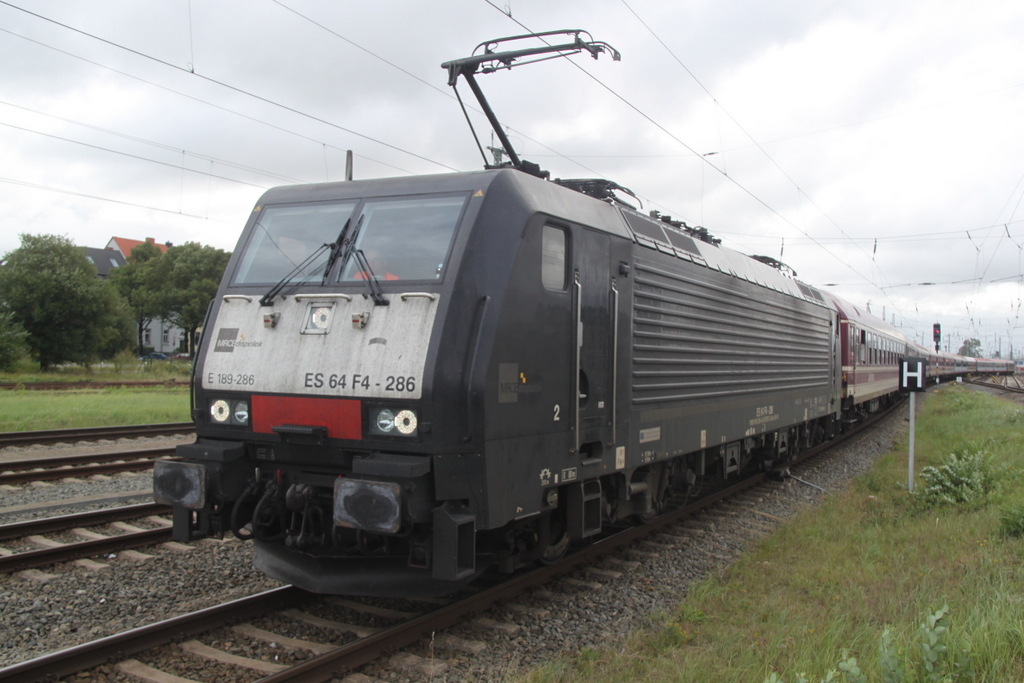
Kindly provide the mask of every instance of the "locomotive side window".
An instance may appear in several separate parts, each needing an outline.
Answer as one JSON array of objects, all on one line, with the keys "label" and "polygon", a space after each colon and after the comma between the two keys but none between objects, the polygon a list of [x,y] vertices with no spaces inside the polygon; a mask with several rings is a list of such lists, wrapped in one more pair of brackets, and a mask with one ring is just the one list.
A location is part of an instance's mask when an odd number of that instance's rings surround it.
[{"label": "locomotive side window", "polygon": [[[271,284],[280,280],[324,244],[334,241],[356,206],[356,201],[345,202],[268,206],[263,208],[247,243],[241,260],[232,280],[232,284]],[[322,277],[328,256],[326,251],[293,278],[294,282],[308,282]]]},{"label": "locomotive side window", "polygon": [[542,235],[541,278],[544,288],[553,291],[561,291],[565,289],[566,283],[566,259],[567,235],[565,230],[551,225],[544,225]]},{"label": "locomotive side window", "polygon": [[[439,280],[442,276],[454,232],[466,202],[466,196],[458,196],[381,199],[366,201],[358,219],[354,219],[357,231],[354,247],[363,251],[375,276],[381,280]],[[355,258],[349,258],[341,278],[345,281],[361,280],[366,278]]]}]

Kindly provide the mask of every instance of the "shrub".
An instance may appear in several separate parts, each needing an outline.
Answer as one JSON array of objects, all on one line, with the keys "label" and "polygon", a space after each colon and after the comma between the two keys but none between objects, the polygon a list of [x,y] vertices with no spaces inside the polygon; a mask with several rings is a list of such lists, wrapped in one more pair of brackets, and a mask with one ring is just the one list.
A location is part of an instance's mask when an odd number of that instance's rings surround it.
[{"label": "shrub", "polygon": [[967,505],[981,503],[996,487],[996,478],[993,466],[983,450],[966,450],[951,454],[944,465],[924,467],[919,476],[923,484],[913,492],[914,499],[926,507],[941,505]]}]

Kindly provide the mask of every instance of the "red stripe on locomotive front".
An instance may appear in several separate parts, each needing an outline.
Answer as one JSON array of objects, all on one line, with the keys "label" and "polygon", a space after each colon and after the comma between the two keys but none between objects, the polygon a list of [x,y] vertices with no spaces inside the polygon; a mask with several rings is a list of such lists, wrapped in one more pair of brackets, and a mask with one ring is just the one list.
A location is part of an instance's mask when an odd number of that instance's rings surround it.
[{"label": "red stripe on locomotive front", "polygon": [[272,433],[272,427],[287,424],[327,427],[327,438],[359,440],[362,436],[361,400],[324,398],[270,396],[253,395],[251,399],[253,431],[261,433]]}]

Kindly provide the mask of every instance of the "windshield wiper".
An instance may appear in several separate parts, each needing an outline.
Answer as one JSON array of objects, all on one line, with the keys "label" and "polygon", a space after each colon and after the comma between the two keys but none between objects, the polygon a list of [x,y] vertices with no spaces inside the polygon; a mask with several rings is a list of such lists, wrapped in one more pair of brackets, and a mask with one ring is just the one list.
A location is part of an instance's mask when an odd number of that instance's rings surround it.
[{"label": "windshield wiper", "polygon": [[366,214],[364,212],[359,218],[349,233],[341,243],[339,248],[341,252],[340,258],[341,262],[340,271],[343,271],[351,255],[357,238],[359,234]]},{"label": "windshield wiper", "polygon": [[351,215],[344,224],[335,241],[329,245],[331,249],[323,275],[321,285],[325,285],[328,277],[343,248],[343,239],[347,230],[351,222]]},{"label": "windshield wiper", "polygon": [[268,306],[272,305],[274,299],[291,281],[294,277],[317,258],[326,250],[332,246],[331,244],[323,244],[286,275],[258,301],[261,306]]},{"label": "windshield wiper", "polygon": [[377,277],[373,272],[365,255],[362,249],[355,249],[355,255],[356,261],[362,272],[366,277],[364,278],[370,291],[370,296],[373,301],[375,306],[385,306],[390,304],[389,300],[385,297],[381,288]]}]

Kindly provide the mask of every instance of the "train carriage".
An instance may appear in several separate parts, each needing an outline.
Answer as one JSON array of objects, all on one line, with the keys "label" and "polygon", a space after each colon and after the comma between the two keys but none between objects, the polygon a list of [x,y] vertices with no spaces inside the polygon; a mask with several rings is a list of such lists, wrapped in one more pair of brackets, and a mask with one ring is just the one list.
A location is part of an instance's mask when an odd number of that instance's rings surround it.
[{"label": "train carriage", "polygon": [[847,411],[867,407],[871,410],[877,409],[879,402],[898,393],[898,360],[908,354],[908,344],[902,333],[893,326],[849,303],[827,293],[826,298],[838,312],[840,320],[842,389],[843,408]]}]

